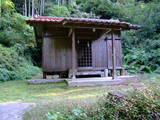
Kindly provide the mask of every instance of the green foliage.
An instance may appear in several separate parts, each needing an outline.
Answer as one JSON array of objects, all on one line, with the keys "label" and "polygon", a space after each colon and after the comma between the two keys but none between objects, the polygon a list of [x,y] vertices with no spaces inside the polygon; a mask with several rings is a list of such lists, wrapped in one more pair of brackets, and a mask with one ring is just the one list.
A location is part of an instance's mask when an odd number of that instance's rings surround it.
[{"label": "green foliage", "polygon": [[118,5],[109,0],[93,0],[95,1],[91,0],[89,0],[85,2],[82,6],[83,6],[83,10],[86,12],[90,13],[91,12],[95,14],[96,16],[100,16],[100,18],[110,19],[113,18],[118,18],[120,13],[119,10],[120,9],[119,6],[116,6]]},{"label": "green foliage", "polygon": [[160,107],[159,94],[160,96],[159,88],[155,89],[156,88],[148,87],[150,88],[136,90],[128,95],[130,96],[125,96],[121,97],[117,95],[108,94],[108,95],[101,98],[99,105],[97,108],[91,109],[88,111],[84,111],[81,109],[74,109],[70,112],[62,113],[56,112],[58,113],[53,113],[49,112],[46,116],[47,116],[48,120],[146,120],[159,119],[160,117],[160,112],[159,105]]},{"label": "green foliage", "polygon": [[160,112],[159,105],[158,96],[160,93],[159,93],[155,95],[156,92],[158,92],[158,91],[154,91],[144,90],[140,90],[140,92],[136,91],[137,92],[132,93],[130,97],[126,98],[116,96],[108,95],[104,100],[104,104],[102,104],[100,112],[104,114],[104,119],[111,120],[115,120],[117,119],[122,120],[126,119],[131,120],[145,120],[158,119],[160,116]]},{"label": "green foliage", "polygon": [[0,15],[7,14],[9,12],[15,11],[14,10],[14,6],[13,2],[12,2],[9,0],[1,0],[0,3]]},{"label": "green foliage", "polygon": [[77,109],[73,109],[70,113],[71,114],[64,114],[57,112],[58,113],[53,113],[49,112],[46,116],[48,119],[49,120],[86,120],[87,118],[87,116],[85,112],[80,109],[76,108]]},{"label": "green foliage", "polygon": [[60,5],[54,5],[53,3],[49,2],[46,4],[45,14],[46,16],[50,16],[63,17],[69,17],[70,16],[70,12],[66,6]]},{"label": "green foliage", "polygon": [[27,79],[31,78],[31,77],[41,71],[40,70],[39,68],[32,65],[32,63],[27,61],[24,56],[23,56],[19,54],[17,53],[19,52],[17,52],[15,47],[10,47],[12,48],[3,47],[1,44],[0,46],[0,81],[15,80]]},{"label": "green foliage", "polygon": [[35,44],[34,41],[33,31],[31,27],[28,26],[24,20],[24,17],[19,14],[15,13],[11,13],[13,14],[7,14],[3,15],[0,19],[0,44],[2,44],[8,46],[12,46],[16,44],[16,43],[25,44],[29,46],[33,46]]},{"label": "green foliage", "polygon": [[125,20],[136,23],[142,26],[143,27],[139,30],[134,32],[133,31],[125,32],[122,34],[122,38],[124,54],[124,61],[125,65],[124,66],[128,69],[129,69],[133,72],[145,71],[148,72],[154,71],[157,72],[157,71],[160,67],[160,49],[159,51],[160,45],[160,22],[158,17],[160,14],[160,3],[154,2],[152,2],[148,4],[141,3],[137,3],[137,5],[136,6],[132,4],[127,4],[127,5],[123,7],[123,13],[124,11],[126,12],[124,20]]},{"label": "green foliage", "polygon": [[32,65],[26,63],[25,66],[19,68],[15,71],[10,71],[4,68],[0,68],[0,81],[5,82],[3,81],[16,80],[21,80],[33,78],[31,77],[33,76],[40,72],[40,69],[39,68]]},{"label": "green foliage", "polygon": [[4,47],[1,45],[0,46],[0,67],[2,68],[6,68],[8,70],[13,71],[17,69],[19,67],[23,66],[24,60],[25,62],[24,58],[20,57],[17,53],[13,47],[12,48],[8,48]]},{"label": "green foliage", "polygon": [[25,21],[25,17],[15,12],[14,8],[14,4],[9,0],[5,0],[0,3],[1,10],[0,25],[0,81],[13,80],[27,79],[30,78],[37,73],[40,72],[40,69],[36,67],[34,67],[31,61],[31,53],[26,52],[35,47],[35,42],[32,28],[27,25]]}]

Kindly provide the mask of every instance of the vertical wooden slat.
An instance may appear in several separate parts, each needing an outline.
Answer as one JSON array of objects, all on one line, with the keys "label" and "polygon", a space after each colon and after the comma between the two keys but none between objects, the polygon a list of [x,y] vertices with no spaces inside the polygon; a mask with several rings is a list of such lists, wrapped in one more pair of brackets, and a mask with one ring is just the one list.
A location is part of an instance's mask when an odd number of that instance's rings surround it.
[{"label": "vertical wooden slat", "polygon": [[115,38],[113,30],[112,31],[112,78],[115,79],[116,75],[116,59],[115,46]]},{"label": "vertical wooden slat", "polygon": [[76,66],[76,54],[75,41],[75,30],[76,29],[72,28],[72,76],[73,74],[72,78],[75,78]]}]

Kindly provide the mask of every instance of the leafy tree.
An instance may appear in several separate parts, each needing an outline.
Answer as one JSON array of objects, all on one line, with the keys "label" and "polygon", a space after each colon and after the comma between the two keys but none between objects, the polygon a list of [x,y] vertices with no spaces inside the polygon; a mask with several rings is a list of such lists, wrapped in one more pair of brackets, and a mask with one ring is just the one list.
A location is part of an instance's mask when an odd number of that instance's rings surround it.
[{"label": "leafy tree", "polygon": [[132,68],[132,71],[136,72],[137,71],[148,71],[146,72],[156,71],[159,69],[160,65],[160,39],[160,21],[158,17],[160,14],[160,3],[154,2],[152,2],[148,4],[146,4],[142,2],[138,2],[135,6],[135,4],[129,4],[123,7],[123,8],[122,12],[126,11],[125,18],[122,19],[135,23],[136,23],[142,26],[142,27],[140,30],[136,31],[124,32],[124,34],[122,34],[124,50],[124,61],[127,66],[128,69]]},{"label": "leafy tree", "polygon": [[58,5],[54,5],[54,4],[49,2],[49,3],[46,4],[45,15],[47,16],[51,16],[64,17],[69,17],[70,16],[70,12],[66,6]]},{"label": "leafy tree", "polygon": [[119,12],[120,14],[119,10],[119,6],[116,6],[118,5],[114,3],[109,0],[93,0],[95,1],[91,0],[89,0],[85,2],[83,6],[84,11],[87,12],[91,12],[98,16],[101,16],[99,17],[105,19],[118,18],[119,16]]},{"label": "leafy tree", "polygon": [[14,4],[9,0],[4,0],[0,2],[0,14],[1,16],[8,13],[9,12],[14,11]]},{"label": "leafy tree", "polygon": [[13,80],[23,79],[27,79],[31,77],[33,75],[40,71],[39,68],[33,66],[31,57],[31,53],[29,53],[27,52],[35,47],[35,43],[34,36],[32,28],[27,25],[25,21],[25,17],[15,12],[14,5],[10,0],[6,0],[1,3],[1,8],[2,10],[0,20],[0,81]]}]

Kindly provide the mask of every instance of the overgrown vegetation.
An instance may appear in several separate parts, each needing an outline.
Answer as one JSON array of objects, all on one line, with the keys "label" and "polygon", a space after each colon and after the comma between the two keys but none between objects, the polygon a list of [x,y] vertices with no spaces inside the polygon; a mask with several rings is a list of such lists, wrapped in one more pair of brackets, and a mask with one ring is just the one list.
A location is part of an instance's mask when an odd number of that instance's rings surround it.
[{"label": "overgrown vegetation", "polygon": [[40,72],[40,69],[37,67],[33,66],[33,61],[31,57],[32,55],[31,51],[33,51],[35,46],[35,43],[34,36],[32,28],[28,26],[25,22],[25,17],[15,12],[14,5],[10,0],[5,0],[0,3],[1,10],[0,25],[0,81],[15,80],[28,79],[39,72]]},{"label": "overgrown vegetation", "polygon": [[8,48],[1,45],[0,46],[0,52],[1,50],[0,55],[0,81],[14,80],[18,80],[27,79],[31,78],[31,77],[41,71],[40,70],[38,67],[34,67],[32,63],[23,56],[18,53],[18,48],[14,46],[15,47],[12,47]]},{"label": "overgrown vegetation", "polygon": [[[129,120],[148,120],[155,119],[155,120],[160,118],[160,112],[159,105],[158,96],[156,95],[147,96],[143,94],[147,94],[145,93],[138,93],[140,94],[131,93],[133,94],[131,97],[125,98],[120,97],[111,95],[109,95],[103,98],[103,102],[98,107],[93,110],[88,111],[84,111],[84,109],[80,108],[73,109],[67,113],[59,113],[61,112],[53,113],[49,112],[46,116],[48,119],[49,120],[69,120],[67,119],[74,120],[107,120],[117,120],[115,119],[122,120],[126,119]],[[149,98],[147,97],[150,97],[155,100],[152,100]],[[148,91],[149,90],[145,91],[148,95]]]},{"label": "overgrown vegetation", "polygon": [[46,116],[48,120],[118,120],[156,120],[160,119],[160,102],[159,98],[160,92],[155,89],[153,90],[155,91],[149,91],[154,89],[152,88],[148,88],[139,91],[135,91],[128,96],[128,97],[109,94],[106,96],[101,98],[100,101],[99,105],[97,108],[91,109],[88,111],[86,111],[82,108],[75,108],[70,111],[69,111],[66,113],[61,113],[59,112],[55,113],[49,112]]}]

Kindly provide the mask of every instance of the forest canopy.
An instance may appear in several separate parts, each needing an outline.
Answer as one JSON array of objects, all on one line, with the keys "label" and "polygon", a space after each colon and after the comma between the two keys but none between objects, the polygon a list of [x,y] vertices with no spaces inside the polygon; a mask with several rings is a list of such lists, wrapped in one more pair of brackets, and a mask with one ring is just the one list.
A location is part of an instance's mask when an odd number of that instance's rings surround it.
[{"label": "forest canopy", "polygon": [[[140,25],[142,28],[136,31],[126,31],[122,32],[123,52],[123,58],[124,66],[130,73],[145,72],[159,72],[160,70],[160,13],[160,0],[3,0],[0,4],[0,42],[0,49],[2,49],[0,53],[0,61],[0,81],[13,79],[17,79],[19,77],[9,78],[9,77],[19,71],[23,68],[28,73],[34,69],[38,70],[38,68],[33,65],[40,65],[41,61],[40,60],[40,49],[36,47],[36,44],[34,35],[33,28],[27,25],[25,21],[26,18],[41,15],[47,16],[70,17],[100,18],[101,19],[118,19],[122,21],[125,21]],[[7,61],[4,55],[10,58]],[[15,64],[12,64],[13,60],[16,60]],[[25,68],[26,64],[31,67]],[[8,79],[4,79],[7,75]],[[17,56],[17,58],[14,57]],[[20,79],[24,78],[19,78]]]}]

